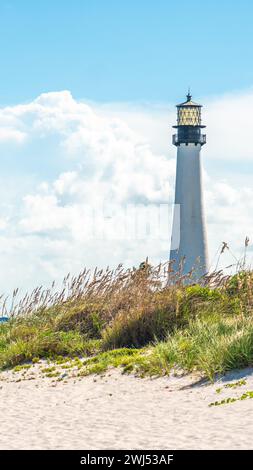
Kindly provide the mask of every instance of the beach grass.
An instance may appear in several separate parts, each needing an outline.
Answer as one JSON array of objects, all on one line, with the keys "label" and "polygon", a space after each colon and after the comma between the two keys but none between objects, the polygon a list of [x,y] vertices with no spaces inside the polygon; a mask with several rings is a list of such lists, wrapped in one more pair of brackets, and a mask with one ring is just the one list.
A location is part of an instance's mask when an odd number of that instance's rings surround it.
[{"label": "beach grass", "polygon": [[80,369],[80,375],[84,375],[104,372],[110,367],[121,367],[123,372],[133,372],[141,376],[150,375],[158,376],[165,375],[178,368],[183,371],[197,371],[212,379],[218,373],[223,373],[231,369],[253,365],[253,272],[245,269],[241,270],[233,276],[224,276],[222,272],[217,272],[202,279],[200,284],[196,284],[190,276],[175,274],[169,263],[152,268],[146,261],[139,268],[124,270],[121,265],[114,271],[85,271],[76,278],[65,277],[62,290],[58,292],[53,288],[46,290],[39,288],[18,302],[16,290],[8,311],[7,301],[3,302],[2,313],[11,317],[7,323],[0,323],[0,368],[14,367],[29,362],[34,362],[42,358],[49,358],[56,361],[65,357],[73,358],[78,356],[88,358]]}]

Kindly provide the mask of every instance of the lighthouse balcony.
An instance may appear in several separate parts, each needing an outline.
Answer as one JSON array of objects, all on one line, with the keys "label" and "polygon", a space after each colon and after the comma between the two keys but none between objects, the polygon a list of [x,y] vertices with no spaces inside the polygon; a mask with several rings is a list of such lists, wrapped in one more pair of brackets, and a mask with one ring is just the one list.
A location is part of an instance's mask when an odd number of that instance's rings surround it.
[{"label": "lighthouse balcony", "polygon": [[206,135],[201,134],[197,135],[196,134],[194,135],[189,134],[187,135],[182,135],[174,134],[172,139],[173,145],[178,146],[181,144],[185,144],[187,145],[191,143],[196,144],[194,145],[200,144],[201,146],[205,144],[206,144]]}]

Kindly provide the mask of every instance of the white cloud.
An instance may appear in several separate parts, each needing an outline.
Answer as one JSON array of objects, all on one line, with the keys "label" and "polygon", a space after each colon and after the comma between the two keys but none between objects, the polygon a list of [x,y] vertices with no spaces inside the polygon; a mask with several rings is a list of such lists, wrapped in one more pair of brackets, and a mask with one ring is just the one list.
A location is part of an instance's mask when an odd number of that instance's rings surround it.
[{"label": "white cloud", "polygon": [[[19,285],[28,288],[38,283],[62,278],[67,271],[76,272],[84,266],[105,266],[123,262],[129,265],[138,263],[148,255],[153,262],[168,259],[169,240],[151,240],[115,239],[115,232],[124,225],[123,210],[130,204],[141,204],[172,203],[174,191],[175,163],[175,151],[171,144],[172,125],[176,119],[174,107],[156,106],[139,107],[112,105],[103,106],[87,104],[74,100],[68,91],[44,94],[28,104],[0,109],[0,146],[4,143],[5,153],[8,157],[8,142],[14,140],[20,144],[15,163],[19,172],[29,175],[29,189],[23,188],[23,199],[10,207],[1,206],[0,219],[1,238],[0,251],[4,268],[0,272],[1,291]],[[246,234],[253,238],[252,214],[253,210],[253,189],[236,185],[226,179],[226,174],[221,174],[218,179],[205,174],[206,203],[211,259],[222,241],[228,241],[239,257]],[[226,97],[209,103],[205,112],[205,120],[208,125],[208,144],[205,150],[205,159],[212,161],[232,159],[236,161],[249,161],[251,153],[250,145],[243,140],[245,115],[247,120],[246,131],[250,135],[250,115],[253,92],[246,95]],[[107,239],[102,240],[94,231],[94,216],[98,229],[106,231]],[[108,213],[105,220],[95,212],[104,205]],[[10,162],[8,177],[11,188],[13,160]],[[225,258],[224,265],[234,261]],[[11,137],[2,140],[1,135]],[[14,152],[10,150],[10,159]]]},{"label": "white cloud", "polygon": [[14,129],[10,127],[0,127],[0,143],[9,142],[20,143],[24,142],[25,138],[26,138],[26,134],[18,130]]},{"label": "white cloud", "polygon": [[0,231],[4,230],[6,229],[8,225],[8,221],[6,219],[2,218],[0,218]]},{"label": "white cloud", "polygon": [[206,154],[214,159],[222,159],[230,161],[248,160],[253,161],[253,151],[251,143],[252,127],[253,90],[244,93],[232,95],[228,94],[226,96],[211,101],[207,101],[205,115],[205,120],[208,127],[208,144]]}]

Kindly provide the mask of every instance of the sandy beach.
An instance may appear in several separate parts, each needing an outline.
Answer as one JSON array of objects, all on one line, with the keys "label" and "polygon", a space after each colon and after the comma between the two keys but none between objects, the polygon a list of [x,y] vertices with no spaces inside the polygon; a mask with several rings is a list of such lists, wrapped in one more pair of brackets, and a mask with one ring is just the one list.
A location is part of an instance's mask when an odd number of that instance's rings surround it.
[{"label": "sandy beach", "polygon": [[[0,414],[1,418],[0,431],[0,449],[145,449],[252,449],[253,422],[252,417],[253,400],[249,399],[219,406],[207,406],[212,402],[230,397],[239,397],[246,391],[253,390],[253,369],[247,369],[228,374],[213,384],[209,384],[193,375],[180,377],[167,377],[155,379],[141,378],[122,374],[116,369],[102,376],[75,377],[71,372],[62,372],[61,381],[41,375],[41,365],[37,364],[26,371],[9,371],[0,373]],[[247,384],[234,387],[225,387],[229,383],[234,383],[243,378]]]}]

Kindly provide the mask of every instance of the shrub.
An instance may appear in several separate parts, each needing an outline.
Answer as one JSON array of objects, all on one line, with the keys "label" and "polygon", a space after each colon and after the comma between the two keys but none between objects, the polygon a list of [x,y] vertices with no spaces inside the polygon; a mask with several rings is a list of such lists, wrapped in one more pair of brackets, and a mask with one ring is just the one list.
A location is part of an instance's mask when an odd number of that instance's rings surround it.
[{"label": "shrub", "polygon": [[0,357],[0,367],[5,368],[10,366],[14,366],[28,360],[32,360],[34,358],[52,357],[62,355],[74,356],[77,354],[87,355],[85,354],[92,354],[96,352],[99,346],[98,342],[90,340],[90,341],[85,340],[79,333],[71,331],[69,332],[61,332],[44,331],[39,332],[28,340],[23,340],[19,338],[7,344],[4,350],[2,350]]},{"label": "shrub", "polygon": [[168,331],[172,331],[176,324],[181,322],[178,313],[178,303],[176,291],[172,288],[159,293],[154,293],[147,298],[142,299],[142,305],[138,306],[127,311],[121,310],[112,323],[104,330],[103,337],[103,348],[108,349],[126,347],[140,347],[149,343],[157,339],[162,340],[167,336]]},{"label": "shrub", "polygon": [[253,320],[249,321],[244,319],[226,318],[214,319],[196,320],[190,322],[188,328],[183,330],[179,330],[173,335],[169,336],[167,341],[156,345],[152,353],[153,357],[152,362],[156,364],[156,370],[160,370],[160,375],[167,372],[173,367],[178,366],[185,370],[190,371],[197,370],[204,373],[208,378],[213,379],[216,373],[223,373],[228,370],[250,365],[253,361]]},{"label": "shrub", "polygon": [[56,318],[54,327],[56,331],[77,331],[86,336],[90,338],[101,338],[101,332],[106,321],[106,312],[102,304],[92,302],[90,303],[81,303],[70,303],[64,306]]}]

